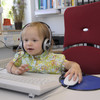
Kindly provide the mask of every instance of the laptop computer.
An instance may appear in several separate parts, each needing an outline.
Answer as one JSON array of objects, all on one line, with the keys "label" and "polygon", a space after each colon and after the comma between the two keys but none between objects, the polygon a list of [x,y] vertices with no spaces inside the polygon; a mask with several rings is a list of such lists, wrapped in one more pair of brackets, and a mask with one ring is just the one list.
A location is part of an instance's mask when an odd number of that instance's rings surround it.
[{"label": "laptop computer", "polygon": [[59,77],[60,75],[49,74],[33,73],[26,72],[22,75],[16,75],[8,73],[6,69],[2,70],[0,70],[0,88],[8,89],[11,90],[21,92],[30,94],[29,95],[29,97],[34,97],[36,95],[40,95],[56,88],[62,85],[59,83]]}]

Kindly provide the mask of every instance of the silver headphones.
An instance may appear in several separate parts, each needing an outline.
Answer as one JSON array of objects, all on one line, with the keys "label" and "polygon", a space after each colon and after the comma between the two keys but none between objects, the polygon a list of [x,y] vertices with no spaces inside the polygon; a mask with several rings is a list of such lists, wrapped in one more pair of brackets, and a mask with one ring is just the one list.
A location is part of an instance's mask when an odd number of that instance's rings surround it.
[{"label": "silver headphones", "polygon": [[[51,46],[52,38],[52,32],[50,26],[43,22],[39,22],[46,25],[49,31],[50,35],[50,39],[46,38],[44,38],[44,40],[42,44],[42,47],[43,51],[49,50]],[[21,35],[20,39],[21,41],[19,45],[20,48],[24,50],[22,51],[25,51],[23,44],[22,37]],[[22,30],[30,24],[31,23],[27,24],[23,27],[23,29]]]},{"label": "silver headphones", "polygon": [[52,38],[52,33],[51,29],[49,25],[43,22],[39,22],[46,25],[49,31],[50,35],[50,39],[46,38],[44,38],[44,40],[42,44],[42,48],[45,52],[45,50],[49,50],[51,46]]}]

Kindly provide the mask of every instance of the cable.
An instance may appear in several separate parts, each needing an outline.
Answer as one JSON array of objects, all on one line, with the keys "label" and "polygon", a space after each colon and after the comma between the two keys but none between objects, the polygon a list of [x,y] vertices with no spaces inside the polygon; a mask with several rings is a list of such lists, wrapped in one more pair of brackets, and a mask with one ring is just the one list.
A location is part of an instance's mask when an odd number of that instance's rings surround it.
[{"label": "cable", "polygon": [[[1,40],[0,39],[1,44],[2,42],[6,48],[11,49],[13,48],[7,46],[6,43]],[[7,69],[5,67],[7,66],[3,67],[5,68],[0,68],[0,71],[5,70],[3,69]],[[13,63],[14,64],[17,60]],[[12,64],[12,66],[13,66],[13,65]],[[12,68],[12,67],[11,66],[11,68]]]},{"label": "cable", "polygon": [[10,73],[12,73],[12,70],[13,66],[15,63],[16,62],[25,55],[25,51],[24,54],[15,61],[12,65],[10,69]]},{"label": "cable", "polygon": [[20,46],[18,46],[16,50],[16,54],[20,48]]},{"label": "cable", "polygon": [[[11,68],[10,69],[10,74],[12,72],[12,68],[15,63],[16,62],[25,55],[25,53],[20,57],[13,63],[12,64]],[[4,70],[5,68],[6,70],[6,65],[4,68],[0,68],[0,71]]]},{"label": "cable", "polygon": [[11,49],[13,48],[8,47],[5,42],[4,42],[0,40],[0,42],[2,42],[5,46],[6,48]]},{"label": "cable", "polygon": [[[17,61],[24,56],[25,52],[24,53],[24,54],[13,63],[10,69],[10,73],[12,69],[12,68],[16,61]],[[1,39],[0,42],[2,42],[5,46],[6,48],[11,49],[13,48],[8,47],[5,42],[4,43]],[[20,47],[19,45],[16,50],[16,54],[17,53]],[[0,71],[5,69],[7,68],[3,68],[1,69],[0,70]]]}]

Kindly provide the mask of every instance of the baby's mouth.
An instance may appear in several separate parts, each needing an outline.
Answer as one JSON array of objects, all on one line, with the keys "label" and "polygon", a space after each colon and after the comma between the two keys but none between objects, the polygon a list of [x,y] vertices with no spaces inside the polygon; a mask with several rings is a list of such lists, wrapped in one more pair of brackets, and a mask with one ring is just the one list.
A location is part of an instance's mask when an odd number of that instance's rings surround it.
[{"label": "baby's mouth", "polygon": [[35,50],[33,48],[29,48],[26,50]]}]

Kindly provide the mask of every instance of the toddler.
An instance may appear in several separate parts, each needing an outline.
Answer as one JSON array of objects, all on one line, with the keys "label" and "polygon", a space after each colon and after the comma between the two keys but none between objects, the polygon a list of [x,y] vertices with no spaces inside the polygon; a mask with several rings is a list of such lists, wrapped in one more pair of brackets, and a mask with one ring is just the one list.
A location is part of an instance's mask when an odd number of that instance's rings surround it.
[{"label": "toddler", "polygon": [[16,75],[22,74],[27,71],[39,73],[57,74],[61,74],[62,70],[63,72],[65,68],[66,69],[68,70],[65,75],[65,77],[69,74],[70,74],[70,78],[68,79],[71,79],[73,74],[75,75],[74,79],[75,81],[78,75],[79,79],[79,84],[82,80],[82,75],[81,71],[80,66],[78,63],[71,61],[66,60],[64,55],[62,54],[56,54],[52,52],[51,51],[53,43],[51,31],[50,27],[45,23],[41,22],[33,22],[29,24],[22,30],[21,37],[21,41],[22,41],[21,45],[23,49],[23,51],[20,51],[16,53],[12,61],[9,62],[6,67],[8,72],[14,74],[18,74]]}]

